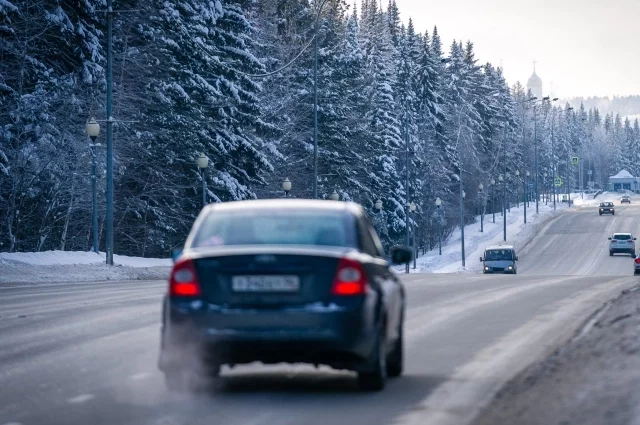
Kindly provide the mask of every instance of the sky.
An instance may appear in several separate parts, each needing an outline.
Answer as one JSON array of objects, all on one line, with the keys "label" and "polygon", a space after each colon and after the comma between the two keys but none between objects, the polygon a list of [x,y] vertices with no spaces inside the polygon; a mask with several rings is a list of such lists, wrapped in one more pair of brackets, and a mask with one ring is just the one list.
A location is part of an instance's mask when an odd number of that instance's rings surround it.
[{"label": "sky", "polygon": [[[544,83],[544,92],[563,98],[582,96],[640,95],[640,0],[396,0],[404,23],[411,17],[417,30],[431,32],[436,24],[446,50],[454,39],[473,42],[479,63],[490,62],[498,67],[501,63],[509,85],[519,81],[525,85],[533,70],[533,61],[537,61],[536,70]],[[381,0],[385,9],[389,0]],[[549,92],[553,82],[553,93]]]}]

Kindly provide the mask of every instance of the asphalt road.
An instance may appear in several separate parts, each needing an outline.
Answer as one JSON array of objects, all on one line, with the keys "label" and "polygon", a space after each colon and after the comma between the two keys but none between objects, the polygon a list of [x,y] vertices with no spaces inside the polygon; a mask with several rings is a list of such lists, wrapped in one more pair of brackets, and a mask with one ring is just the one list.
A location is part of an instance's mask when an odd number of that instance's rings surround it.
[{"label": "asphalt road", "polygon": [[606,237],[613,231],[631,231],[640,234],[640,206],[620,207],[617,216],[598,216],[595,207],[565,213],[545,227],[536,238],[520,252],[519,276],[451,275],[412,275],[406,278],[409,304],[406,327],[407,351],[406,376],[391,381],[384,393],[358,393],[351,373],[314,369],[303,365],[266,367],[254,365],[223,371],[224,387],[215,391],[190,395],[168,393],[156,368],[159,334],[160,303],[164,282],[133,282],[90,284],[0,286],[0,425],[87,424],[136,425],[211,424],[237,425],[416,424],[461,425],[470,420],[507,379],[566,339],[603,301],[634,285],[631,257],[608,257]]}]

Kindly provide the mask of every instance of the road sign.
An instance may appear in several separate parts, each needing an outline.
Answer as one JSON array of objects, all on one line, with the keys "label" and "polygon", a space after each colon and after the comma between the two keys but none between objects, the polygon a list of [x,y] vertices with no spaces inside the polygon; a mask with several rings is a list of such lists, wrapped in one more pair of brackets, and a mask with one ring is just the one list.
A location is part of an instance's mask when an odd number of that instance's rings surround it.
[{"label": "road sign", "polygon": [[572,157],[571,160],[571,164],[574,165],[578,165],[579,163],[579,157]]},{"label": "road sign", "polygon": [[563,182],[561,178],[560,177],[556,177],[554,180],[554,185],[557,187],[561,187],[563,184]]}]

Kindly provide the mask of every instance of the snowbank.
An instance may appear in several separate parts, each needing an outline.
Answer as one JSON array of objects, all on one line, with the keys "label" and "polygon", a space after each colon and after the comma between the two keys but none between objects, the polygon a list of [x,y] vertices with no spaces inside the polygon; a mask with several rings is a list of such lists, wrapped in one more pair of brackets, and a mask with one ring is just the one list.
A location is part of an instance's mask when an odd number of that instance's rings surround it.
[{"label": "snowbank", "polygon": [[104,253],[55,251],[48,251],[35,253],[0,253],[0,283],[28,283],[49,282],[53,283],[110,281],[123,280],[153,280],[164,279],[168,277],[172,261],[171,259],[161,259],[133,257],[114,255],[114,266],[106,266]]},{"label": "snowbank", "polygon": [[[47,251],[43,252],[23,253],[0,253],[0,263],[7,261],[32,265],[86,265],[91,264],[96,265],[101,264],[105,264],[105,253],[100,253],[76,251]],[[114,264],[119,265],[136,268],[145,267],[155,267],[162,266],[169,267],[172,263],[172,259],[162,259],[133,257],[114,255]]]}]

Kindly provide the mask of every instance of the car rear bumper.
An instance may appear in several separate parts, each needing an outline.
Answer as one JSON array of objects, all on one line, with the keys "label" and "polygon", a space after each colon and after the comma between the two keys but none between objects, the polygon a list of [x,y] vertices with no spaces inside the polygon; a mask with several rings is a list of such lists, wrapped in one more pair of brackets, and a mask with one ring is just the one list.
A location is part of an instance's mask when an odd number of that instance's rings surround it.
[{"label": "car rear bumper", "polygon": [[369,355],[375,343],[377,326],[373,306],[356,303],[350,306],[331,304],[325,305],[315,304],[285,309],[225,309],[215,306],[213,310],[193,312],[180,306],[169,307],[168,319],[163,328],[159,368],[163,370],[184,365],[186,358],[190,363],[209,360],[218,364],[242,364],[257,361],[265,363],[298,363],[325,364],[333,367],[356,370]]}]

